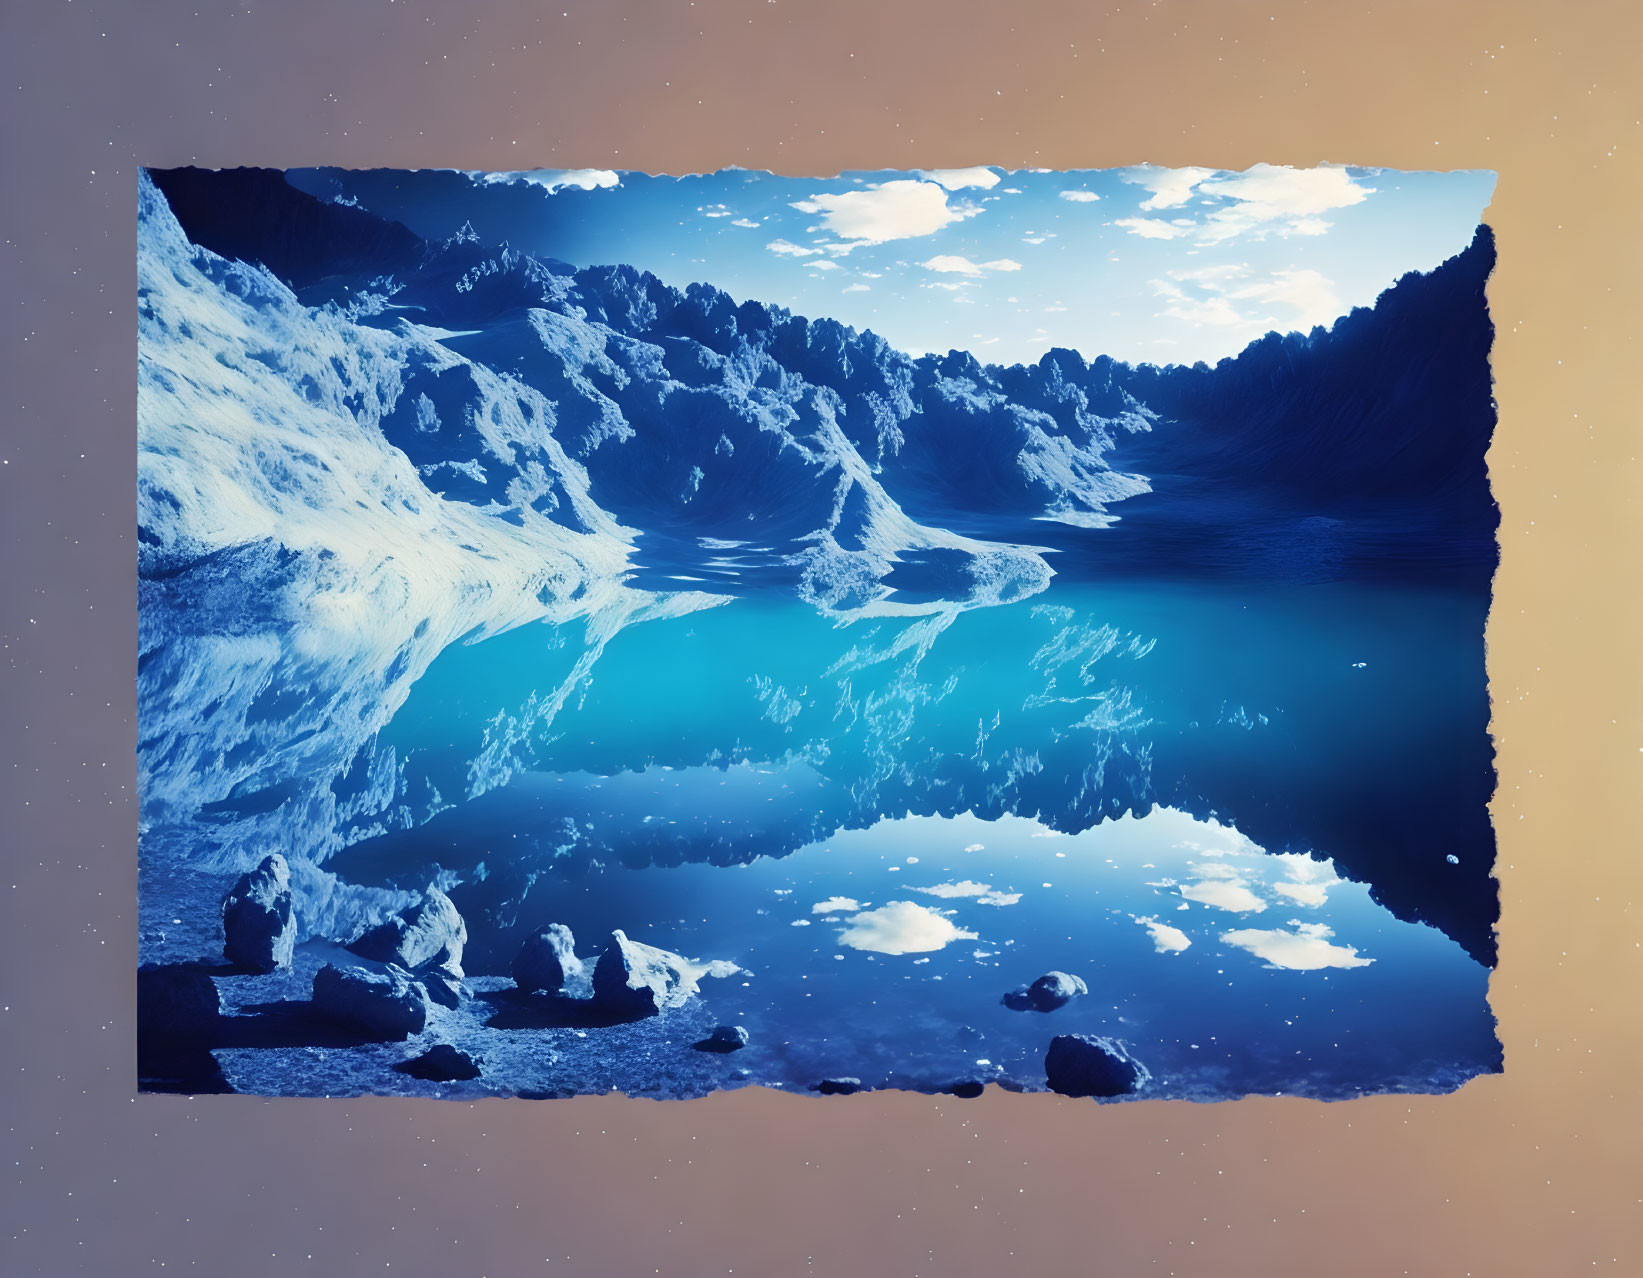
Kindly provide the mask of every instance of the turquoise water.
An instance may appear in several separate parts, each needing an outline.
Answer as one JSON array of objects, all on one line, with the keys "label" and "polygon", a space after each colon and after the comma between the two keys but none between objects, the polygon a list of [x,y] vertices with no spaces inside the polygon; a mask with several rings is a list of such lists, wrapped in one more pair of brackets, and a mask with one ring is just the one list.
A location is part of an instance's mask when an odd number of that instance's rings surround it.
[{"label": "turquoise water", "polygon": [[[620,774],[652,767],[798,762],[816,770],[806,821],[760,853],[787,851],[817,836],[906,813],[1032,814],[1065,831],[1157,802],[1230,821],[1270,850],[1322,851],[1368,882],[1399,913],[1436,922],[1480,958],[1491,961],[1493,839],[1485,807],[1493,788],[1480,602],[1456,593],[1330,585],[1278,591],[1197,586],[1139,588],[1061,582],[1020,603],[914,617],[836,621],[794,601],[753,595],[674,619],[624,627],[590,663],[581,635],[539,625],[445,652],[418,683],[385,736],[403,758],[412,803],[434,788],[443,803],[482,793],[520,772]],[[653,830],[643,855],[675,859],[713,857],[688,830],[669,842]],[[597,831],[581,831],[581,847],[601,852]],[[630,847],[610,846],[601,854],[632,859]]]},{"label": "turquoise water", "polygon": [[[1096,1031],[1128,1040],[1166,1095],[1441,1090],[1500,1064],[1486,996],[1492,847],[1484,806],[1492,782],[1478,605],[1452,593],[1328,584],[1280,591],[1197,586],[1136,588],[1064,582],[1015,605],[841,621],[792,601],[756,596],[621,629],[593,655],[583,634],[539,625],[445,652],[418,683],[386,735],[404,763],[407,795],[439,809],[420,827],[363,842],[338,858],[347,878],[412,885],[440,877],[470,922],[469,972],[504,974],[525,926],[564,922],[593,953],[610,929],[698,958],[732,960],[745,975],[703,986],[716,1017],[748,1026],[756,1044],[737,1058],[760,1081],[795,1087],[831,1073],[924,1088],[967,1078],[1041,1087],[1043,1049],[1053,1033]],[[1092,993],[1049,1015],[1009,1011],[1000,996],[1052,969],[1080,975]]]}]

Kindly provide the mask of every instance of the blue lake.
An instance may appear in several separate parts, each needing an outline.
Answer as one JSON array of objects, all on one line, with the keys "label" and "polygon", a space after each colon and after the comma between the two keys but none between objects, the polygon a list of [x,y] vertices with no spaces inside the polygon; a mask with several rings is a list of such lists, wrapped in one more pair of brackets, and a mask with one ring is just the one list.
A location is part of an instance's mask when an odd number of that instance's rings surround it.
[{"label": "blue lake", "polygon": [[[1478,603],[1455,593],[1333,584],[1279,590],[1200,585],[1134,587],[1058,580],[1046,593],[1008,605],[838,620],[791,601],[756,595],[591,635],[538,625],[445,652],[418,683],[386,734],[403,762],[407,800],[429,796],[423,824],[355,844],[332,863],[351,881],[446,886],[469,922],[468,972],[503,974],[526,928],[563,922],[591,957],[611,930],[697,959],[732,961],[742,973],[702,984],[713,1018],[749,1029],[748,1081],[799,1088],[832,1074],[925,1089],[967,1079],[1041,1088],[1045,1045],[1059,1032],[1120,1037],[1153,1074],[1152,1093],[1208,1099],[1252,1092],[1344,1096],[1383,1090],[1445,1090],[1501,1064],[1487,999],[1492,843],[1484,806],[1492,783]],[[1000,997],[1054,969],[1082,978],[1090,992],[1051,1013],[1010,1011]]]},{"label": "blue lake", "polygon": [[[1217,365],[1128,364],[1051,342],[1032,364],[988,364],[967,349],[911,356],[875,333],[697,282],[682,291],[622,260],[577,265],[488,242],[467,214],[508,192],[455,175],[388,174],[394,195],[444,227],[430,240],[360,201],[315,197],[276,172],[185,170],[139,178],[139,955],[138,1074],[143,1087],[313,1094],[687,1095],[758,1083],[801,1090],[838,1075],[872,1086],[1044,1088],[1046,1046],[1065,1032],[1121,1039],[1149,1073],[1148,1095],[1444,1090],[1501,1064],[1486,997],[1498,915],[1485,632],[1499,521],[1484,461],[1494,423],[1486,282],[1496,256],[1489,229],[1322,329],[1265,335]],[[540,998],[511,979],[523,941],[550,923],[571,928],[582,960],[611,953],[599,991],[558,946]],[[1004,997],[1048,974],[1078,995],[1050,1012],[1013,1010]],[[748,1030],[739,1051],[691,1050],[721,1023]],[[718,965],[695,994],[682,956]],[[1099,1074],[1114,1057],[1063,1045]]]}]

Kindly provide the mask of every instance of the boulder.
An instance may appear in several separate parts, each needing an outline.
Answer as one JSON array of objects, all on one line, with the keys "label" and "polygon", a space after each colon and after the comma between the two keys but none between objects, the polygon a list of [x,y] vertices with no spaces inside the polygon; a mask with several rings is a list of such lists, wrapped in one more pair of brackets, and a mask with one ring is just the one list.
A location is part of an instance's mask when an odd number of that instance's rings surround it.
[{"label": "boulder", "polygon": [[139,1039],[151,1044],[191,1045],[209,1042],[219,1030],[222,1010],[221,998],[213,978],[202,970],[182,965],[148,965],[139,969],[137,980],[137,1030]]},{"label": "boulder", "polygon": [[1131,1057],[1125,1047],[1115,1039],[1088,1035],[1058,1035],[1052,1041],[1045,1057],[1045,1069],[1050,1089],[1067,1096],[1108,1098],[1131,1093],[1143,1087],[1151,1076],[1142,1064]]},{"label": "boulder", "polygon": [[574,939],[569,927],[556,923],[547,925],[526,937],[512,964],[512,975],[520,991],[527,993],[540,991],[552,994],[560,993],[568,981],[581,977],[584,966],[574,953]]},{"label": "boulder", "polygon": [[441,1082],[473,1080],[480,1077],[482,1072],[479,1063],[472,1055],[449,1044],[437,1044],[420,1055],[393,1066],[398,1071],[421,1080]]},{"label": "boulder", "polygon": [[316,1014],[378,1039],[400,1039],[419,1032],[425,1027],[428,1009],[426,992],[408,971],[390,964],[382,973],[355,966],[341,968],[328,963],[314,976],[313,1003]]},{"label": "boulder", "polygon": [[224,955],[234,965],[264,973],[291,966],[296,938],[296,925],[288,864],[283,856],[275,852],[264,858],[256,868],[238,879],[220,905],[225,938]]},{"label": "boulder", "polygon": [[654,1015],[664,1008],[681,1005],[698,992],[697,980],[702,971],[677,954],[630,940],[621,930],[615,930],[595,966],[592,983],[594,1001],[612,1013],[634,1017]]},{"label": "boulder", "polygon": [[825,1078],[813,1086],[815,1091],[825,1095],[840,1094],[852,1094],[863,1090],[863,1084],[859,1078],[847,1076]]},{"label": "boulder", "polygon": [[697,1050],[719,1053],[727,1053],[739,1050],[747,1046],[750,1036],[747,1030],[742,1026],[720,1025],[715,1027],[709,1036],[693,1045]]},{"label": "boulder", "polygon": [[1001,1001],[1012,1010],[1050,1012],[1063,1006],[1073,998],[1087,994],[1089,989],[1081,978],[1059,971],[1052,971],[1034,981],[1030,986],[1019,988],[1004,995]]},{"label": "boulder", "polygon": [[456,1010],[464,996],[463,975],[461,968],[448,962],[427,969],[417,974],[419,982],[431,1001],[449,1009]]},{"label": "boulder", "polygon": [[141,967],[137,977],[137,1017],[136,1058],[139,1089],[194,1094],[232,1091],[210,1049],[221,1042],[225,1028],[221,998],[212,976],[192,964]]},{"label": "boulder", "polygon": [[385,963],[395,964],[413,971],[427,967],[449,964],[459,972],[467,934],[465,922],[448,896],[437,888],[429,886],[420,902],[365,932],[347,946],[350,951],[362,957]]}]

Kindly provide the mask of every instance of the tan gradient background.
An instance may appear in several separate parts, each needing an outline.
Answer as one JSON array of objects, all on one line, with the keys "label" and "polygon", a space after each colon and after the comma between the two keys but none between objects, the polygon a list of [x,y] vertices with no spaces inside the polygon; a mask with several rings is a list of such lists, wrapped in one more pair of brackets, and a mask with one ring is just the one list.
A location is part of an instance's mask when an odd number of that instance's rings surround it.
[{"label": "tan gradient background", "polygon": [[[1643,860],[1636,808],[1643,768],[1643,673],[1639,664],[1639,331],[1643,326],[1643,102],[1636,3],[936,3],[665,0],[525,3],[10,3],[0,17],[0,712],[0,1270],[9,1275],[713,1275],[1643,1275]],[[135,164],[596,165],[682,172],[733,164],[815,174],[878,166],[1316,163],[1324,160],[1406,168],[1493,167],[1500,264],[1491,285],[1501,422],[1490,462],[1505,521],[1490,652],[1500,759],[1502,958],[1492,991],[1507,1048],[1506,1072],[1446,1097],[1111,1106],[995,1094],[971,1103],[886,1093],[836,1101],[750,1092],[679,1105],[601,1097],[555,1103],[319,1102],[133,1097],[133,225]]]}]

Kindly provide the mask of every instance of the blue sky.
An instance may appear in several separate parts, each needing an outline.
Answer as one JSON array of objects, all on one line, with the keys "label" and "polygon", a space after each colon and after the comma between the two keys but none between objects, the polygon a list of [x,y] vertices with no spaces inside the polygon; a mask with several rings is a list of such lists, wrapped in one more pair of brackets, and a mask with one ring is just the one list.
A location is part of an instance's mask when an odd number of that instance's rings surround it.
[{"label": "blue sky", "polygon": [[1495,176],[1489,172],[1419,173],[1339,166],[1299,169],[1261,165],[1240,173],[1199,168],[1056,171],[990,168],[846,173],[831,179],[794,178],[740,169],[677,178],[601,170],[504,173],[302,171],[290,179],[319,195],[354,199],[427,235],[444,235],[469,220],[481,236],[581,265],[628,261],[677,286],[706,280],[742,300],[752,298],[871,329],[910,353],[968,349],[987,363],[1034,361],[1053,345],[1151,363],[1215,361],[1268,331],[1305,330],[1367,304],[1404,271],[1429,269],[1468,244],[1492,194]]}]

